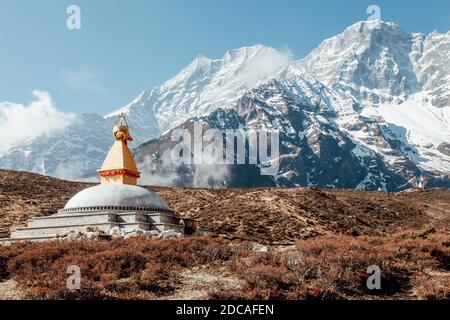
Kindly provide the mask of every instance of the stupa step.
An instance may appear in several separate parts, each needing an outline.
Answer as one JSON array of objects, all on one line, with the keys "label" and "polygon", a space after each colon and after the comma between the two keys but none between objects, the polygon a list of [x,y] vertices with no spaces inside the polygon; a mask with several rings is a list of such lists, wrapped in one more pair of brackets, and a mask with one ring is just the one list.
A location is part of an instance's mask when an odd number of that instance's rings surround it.
[{"label": "stupa step", "polygon": [[117,215],[112,213],[95,213],[91,214],[55,215],[45,217],[41,217],[33,219],[28,223],[28,228],[51,227],[61,226],[68,225],[85,225],[106,223],[115,222],[117,221]]},{"label": "stupa step", "polygon": [[150,214],[145,212],[132,212],[130,213],[126,212],[124,213],[116,213],[117,217],[116,221],[120,223],[134,223],[145,222],[153,224],[154,223],[163,223],[165,222],[175,224],[179,224],[180,218],[172,214],[155,212]]},{"label": "stupa step", "polygon": [[180,221],[181,218],[175,215],[166,213],[153,213],[147,215],[147,222],[154,224],[158,224],[165,223],[170,224],[177,225],[181,222]]},{"label": "stupa step", "polygon": [[127,212],[123,213],[117,213],[116,221],[122,224],[123,223],[147,223],[148,221],[147,214],[145,213],[131,212]]},{"label": "stupa step", "polygon": [[56,240],[55,236],[53,235],[40,235],[42,236],[24,237],[20,237],[12,239],[13,238],[0,238],[0,244],[4,244],[6,245],[10,244],[14,242],[36,242],[52,240]]},{"label": "stupa step", "polygon": [[101,223],[99,224],[89,224],[73,225],[69,225],[46,227],[40,227],[20,228],[16,229],[11,232],[11,238],[13,239],[17,238],[30,237],[36,237],[48,235],[48,236],[55,235],[59,233],[74,231],[80,231],[84,228],[89,225],[89,226],[98,227],[99,229],[107,232],[110,229],[120,225],[116,223]]}]

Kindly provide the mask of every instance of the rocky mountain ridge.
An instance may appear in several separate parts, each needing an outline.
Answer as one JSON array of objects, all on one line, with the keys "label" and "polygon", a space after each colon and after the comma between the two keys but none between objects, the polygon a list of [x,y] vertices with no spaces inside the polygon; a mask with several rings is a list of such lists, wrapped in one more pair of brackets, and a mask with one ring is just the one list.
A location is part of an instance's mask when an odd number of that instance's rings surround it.
[{"label": "rocky mountain ridge", "polygon": [[[338,35],[326,40],[303,59],[295,61],[288,55],[271,48],[259,45],[229,51],[220,59],[211,59],[200,56],[177,75],[162,85],[143,92],[129,104],[103,117],[96,115],[82,115],[65,129],[47,136],[30,139],[14,146],[0,156],[4,168],[32,171],[69,179],[93,177],[110,145],[110,128],[117,113],[126,112],[136,140],[133,146],[143,168],[149,168],[148,162],[167,151],[170,144],[162,147],[174,128],[182,127],[195,120],[199,120],[209,127],[224,129],[238,126],[247,130],[280,130],[280,171],[269,180],[258,177],[258,166],[250,165],[246,167],[182,168],[183,178],[179,177],[180,168],[164,165],[160,172],[145,169],[144,175],[149,183],[184,183],[188,186],[254,186],[274,183],[279,186],[313,186],[397,190],[420,185],[448,187],[450,167],[450,64],[447,58],[450,51],[450,32],[442,34],[436,32],[426,35],[406,32],[393,23],[367,21],[354,24]],[[78,134],[80,125],[89,129],[88,135],[95,138],[89,142]],[[256,172],[242,180],[242,172]],[[161,179],[162,171],[166,177]]]}]

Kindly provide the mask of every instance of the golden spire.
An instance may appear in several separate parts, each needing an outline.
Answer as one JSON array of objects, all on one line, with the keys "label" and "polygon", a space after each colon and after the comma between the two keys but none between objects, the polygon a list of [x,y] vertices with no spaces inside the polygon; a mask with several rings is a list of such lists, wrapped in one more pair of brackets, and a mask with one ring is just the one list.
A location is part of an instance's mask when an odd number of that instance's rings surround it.
[{"label": "golden spire", "polygon": [[124,114],[121,113],[113,128],[113,133],[116,140],[107,155],[100,170],[98,172],[101,179],[101,184],[106,184],[111,183],[137,185],[137,180],[140,176],[140,173],[137,168],[135,161],[131,152],[127,145],[128,142],[133,140],[129,133],[129,129]]}]

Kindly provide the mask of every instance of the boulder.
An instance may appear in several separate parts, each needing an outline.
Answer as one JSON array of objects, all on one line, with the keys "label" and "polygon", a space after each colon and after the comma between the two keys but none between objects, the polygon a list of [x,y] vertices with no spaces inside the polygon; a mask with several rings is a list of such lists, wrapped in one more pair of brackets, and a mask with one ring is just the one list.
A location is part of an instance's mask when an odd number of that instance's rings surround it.
[{"label": "boulder", "polygon": [[100,231],[98,227],[94,226],[89,226],[91,225],[84,227],[82,231],[83,233],[92,232],[96,232]]},{"label": "boulder", "polygon": [[98,238],[98,234],[100,233],[96,232],[86,232],[83,234],[83,238],[87,239],[88,240],[94,240]]},{"label": "boulder", "polygon": [[137,236],[142,236],[154,238],[162,238],[160,239],[184,237],[184,235],[178,231],[172,230],[168,230],[160,233],[158,230],[146,230],[138,228],[127,229],[123,229],[119,227],[114,227],[110,229],[106,232],[102,230],[97,227],[91,226],[86,226],[80,232],[74,231],[66,232],[62,232],[56,235],[56,238],[63,240],[75,240],[79,239],[94,240],[110,240],[114,238],[122,237],[126,239]]},{"label": "boulder", "polygon": [[163,239],[172,238],[176,238],[183,237],[184,235],[174,230],[168,230],[161,232],[158,236],[158,238]]},{"label": "boulder", "polygon": [[143,229],[138,228],[134,228],[132,229],[124,230],[124,236],[126,239],[132,237],[146,235],[144,234],[148,231]]},{"label": "boulder", "polygon": [[108,241],[112,239],[112,236],[108,234],[105,232],[100,232],[97,237],[97,241],[98,240]]},{"label": "boulder", "polygon": [[143,235],[147,230],[142,229],[138,228],[134,228],[130,229],[125,229],[125,234],[139,235]]},{"label": "boulder", "polygon": [[61,233],[57,233],[55,236],[55,238],[59,239],[63,239],[68,237],[68,234],[71,232],[59,232]]},{"label": "boulder", "polygon": [[70,232],[67,235],[66,239],[70,241],[75,240],[79,238],[79,233],[74,231]]},{"label": "boulder", "polygon": [[258,243],[253,243],[252,245],[252,249],[253,251],[262,252],[269,252],[268,247]]},{"label": "boulder", "polygon": [[121,237],[125,236],[125,231],[122,229],[118,227],[114,227],[110,229],[109,229],[107,233],[107,234],[113,238]]},{"label": "boulder", "polygon": [[150,237],[154,237],[159,236],[160,232],[156,230],[149,230],[151,231],[146,231],[144,232],[144,236]]}]

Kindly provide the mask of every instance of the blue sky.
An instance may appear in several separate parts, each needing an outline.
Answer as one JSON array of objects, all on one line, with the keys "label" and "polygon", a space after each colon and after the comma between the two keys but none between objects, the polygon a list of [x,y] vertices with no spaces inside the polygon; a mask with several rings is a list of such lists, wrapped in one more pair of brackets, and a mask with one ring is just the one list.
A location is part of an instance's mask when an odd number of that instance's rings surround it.
[{"label": "blue sky", "polygon": [[[213,58],[219,58],[228,50],[258,43],[282,49],[289,48],[296,59],[303,57],[325,39],[343,31],[346,27],[369,16],[365,11],[369,4],[377,4],[381,9],[382,20],[394,22],[407,31],[428,33],[434,30],[446,33],[450,28],[450,0],[413,1],[317,0],[133,0],[126,1],[112,0],[42,0],[38,1],[14,0],[0,0],[0,101],[10,101],[25,104],[32,100],[31,92],[37,89],[49,92],[58,109],[64,111],[106,113],[129,102],[143,90],[163,82],[178,72],[200,54]],[[66,28],[67,6],[75,4],[81,8],[81,30],[70,31]]]}]

